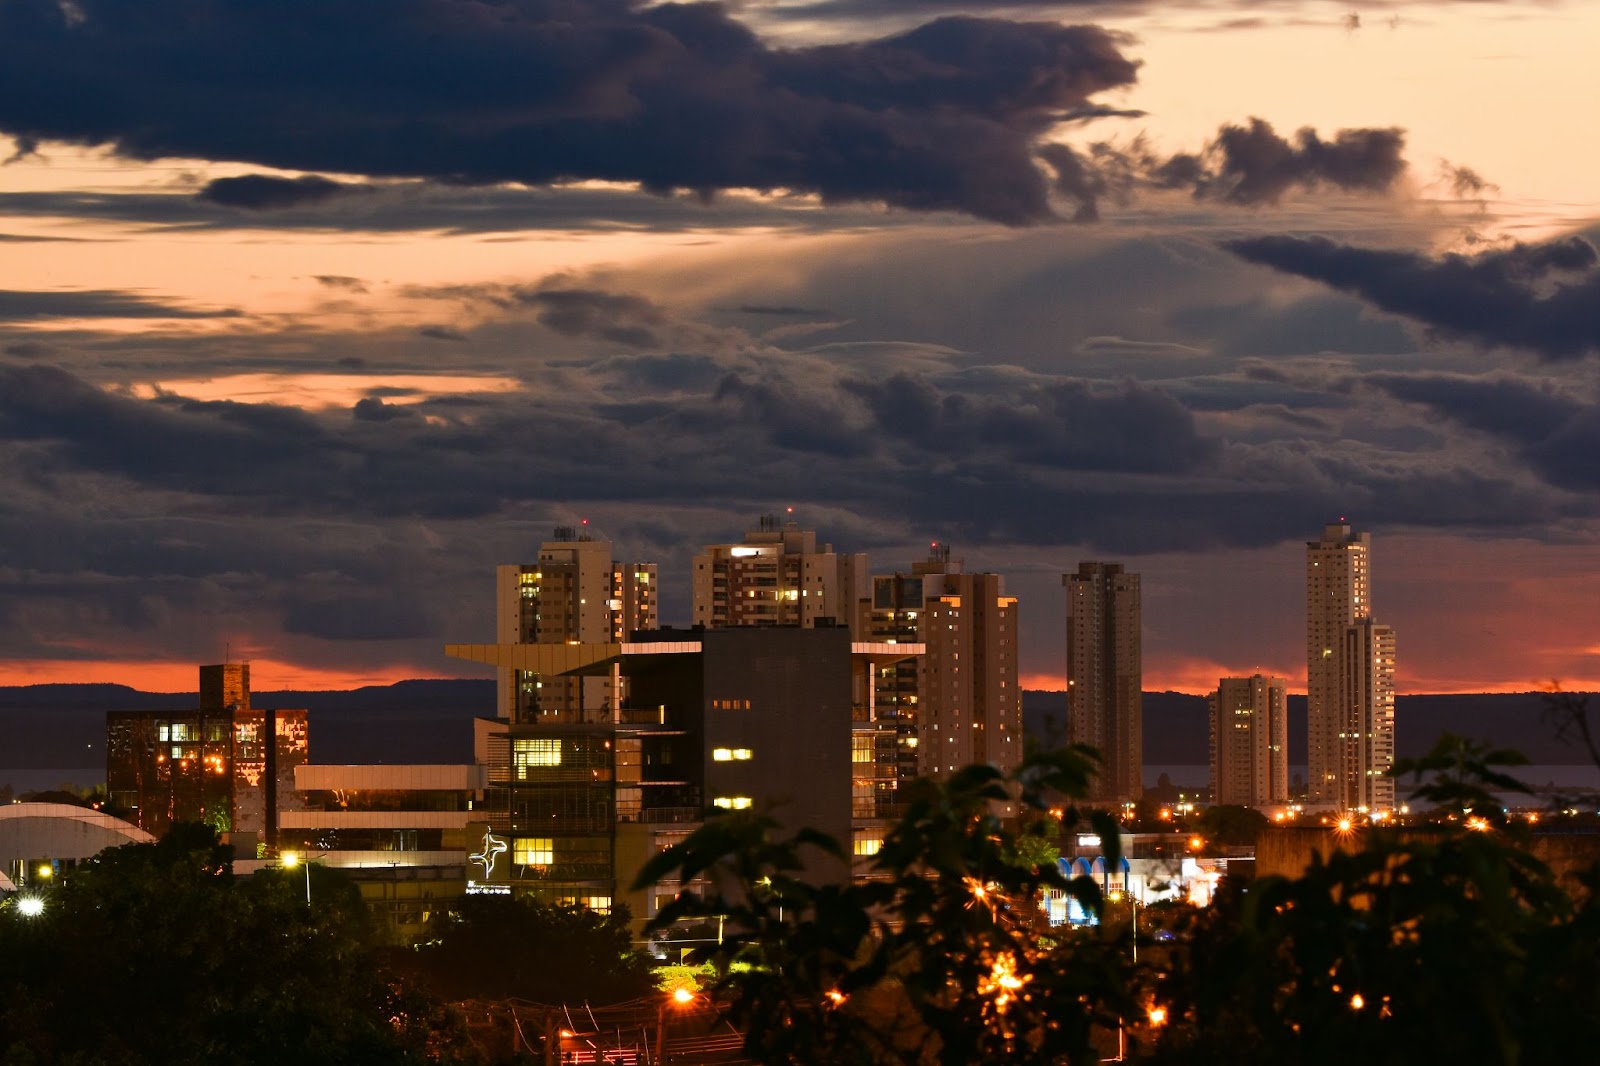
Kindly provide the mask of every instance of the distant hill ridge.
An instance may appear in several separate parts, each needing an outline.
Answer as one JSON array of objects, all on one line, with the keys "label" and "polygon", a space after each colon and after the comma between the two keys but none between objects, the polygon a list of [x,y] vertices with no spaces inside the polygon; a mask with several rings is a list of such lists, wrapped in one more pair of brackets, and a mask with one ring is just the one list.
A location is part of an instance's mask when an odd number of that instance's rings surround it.
[{"label": "distant hill ridge", "polygon": [[[329,691],[283,690],[252,693],[252,703],[262,707],[305,707],[312,711],[311,751],[314,762],[443,763],[471,760],[471,718],[494,715],[495,681],[488,679],[414,679],[388,685]],[[112,710],[185,709],[196,705],[196,692],[151,693],[112,683],[0,686],[0,768],[84,767],[103,763],[104,712]],[[1545,693],[1401,696],[1397,702],[1397,747],[1401,757],[1422,754],[1446,730],[1518,749],[1538,764],[1577,764],[1585,761],[1578,749],[1555,739]],[[1144,693],[1145,764],[1150,765],[1199,765],[1208,759],[1208,726],[1205,697],[1175,692]],[[1064,735],[1065,695],[1060,691],[1024,691],[1025,729],[1040,740]],[[1290,764],[1305,763],[1305,696],[1290,696]],[[1600,697],[1590,699],[1600,715]]]}]

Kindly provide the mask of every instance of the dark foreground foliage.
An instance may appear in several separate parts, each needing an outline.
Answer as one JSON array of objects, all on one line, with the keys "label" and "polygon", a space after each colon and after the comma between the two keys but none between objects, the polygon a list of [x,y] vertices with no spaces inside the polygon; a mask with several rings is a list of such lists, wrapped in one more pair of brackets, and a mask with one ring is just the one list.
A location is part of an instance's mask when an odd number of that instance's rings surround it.
[{"label": "dark foreground foliage", "polygon": [[[722,913],[732,933],[711,953],[733,1016],[747,1028],[746,1054],[762,1063],[962,1064],[967,1063],[1091,1063],[1115,1056],[1164,1064],[1258,1066],[1449,1061],[1509,1065],[1590,1060],[1600,1041],[1600,876],[1595,870],[1560,883],[1490,793],[1522,787],[1506,772],[1519,758],[1447,735],[1429,756],[1396,768],[1418,780],[1411,801],[1437,810],[1435,825],[1417,830],[1368,831],[1331,847],[1300,876],[1226,884],[1210,908],[1140,908],[1140,931],[1162,928],[1162,940],[1143,940],[1133,962],[1132,918],[1085,881],[1066,883],[1054,867],[1021,865],[1015,836],[1044,830],[1047,806],[1083,794],[1084,752],[1038,757],[1010,781],[985,768],[969,768],[944,785],[925,784],[874,860],[875,881],[818,889],[796,877],[807,851],[839,851],[831,841],[805,834],[788,840],[770,818],[749,812],[717,819],[654,863],[645,876],[703,877],[710,890],[684,894],[657,922]],[[1098,930],[1040,929],[1037,900],[1045,890],[1067,891],[1106,919]],[[995,813],[1006,800],[1021,808],[1020,829],[1008,830]],[[1090,818],[1105,840],[1115,840],[1115,828]]]},{"label": "dark foreground foliage", "polygon": [[0,913],[0,1061],[9,1066],[29,1064],[261,1063],[404,1063],[425,1061],[450,1028],[440,1009],[373,967],[364,937],[366,917],[353,887],[334,876],[317,878],[318,905],[307,907],[302,875],[273,872],[235,883],[227,855],[209,826],[177,826],[159,842],[109,849],[50,889],[43,914],[25,918],[13,903]]}]

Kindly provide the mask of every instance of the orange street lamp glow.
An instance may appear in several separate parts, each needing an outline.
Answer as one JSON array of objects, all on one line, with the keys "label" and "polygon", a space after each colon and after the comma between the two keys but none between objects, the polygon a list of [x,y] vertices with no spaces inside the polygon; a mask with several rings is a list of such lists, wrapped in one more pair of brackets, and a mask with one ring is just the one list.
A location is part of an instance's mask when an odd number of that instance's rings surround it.
[{"label": "orange street lamp glow", "polygon": [[1350,1003],[1351,1010],[1358,1011],[1364,1008],[1364,998],[1360,993],[1356,993],[1351,996]]},{"label": "orange street lamp glow", "polygon": [[1167,1012],[1165,1008],[1160,1006],[1152,1006],[1148,1012],[1148,1020],[1152,1026],[1161,1026],[1166,1022],[1167,1016]]},{"label": "orange street lamp glow", "polygon": [[674,1001],[679,1005],[686,1005],[692,1001],[694,997],[694,993],[687,988],[680,986],[673,991],[672,996]]},{"label": "orange street lamp glow", "polygon": [[826,996],[831,1003],[835,1006],[839,1006],[846,1002],[847,996],[843,993],[836,989],[831,989],[826,992]]},{"label": "orange street lamp glow", "polygon": [[1031,974],[1020,976],[1016,973],[1016,960],[1010,953],[1002,953],[994,959],[990,975],[986,978],[980,978],[978,990],[979,995],[995,994],[995,1009],[1004,1012],[1016,991],[1033,978]]},{"label": "orange street lamp glow", "polygon": [[1337,830],[1341,833],[1348,833],[1352,832],[1354,823],[1352,819],[1347,816],[1340,818],[1336,824]]}]

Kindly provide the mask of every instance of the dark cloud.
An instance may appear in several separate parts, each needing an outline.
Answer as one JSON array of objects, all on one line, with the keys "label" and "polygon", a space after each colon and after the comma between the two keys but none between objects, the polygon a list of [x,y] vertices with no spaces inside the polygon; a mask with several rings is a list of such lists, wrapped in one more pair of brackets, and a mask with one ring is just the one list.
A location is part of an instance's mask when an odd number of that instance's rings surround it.
[{"label": "dark cloud", "polygon": [[571,279],[555,276],[540,283],[525,285],[494,284],[432,287],[407,287],[401,293],[412,298],[455,301],[465,305],[509,313],[527,312],[540,325],[566,338],[596,340],[633,349],[653,350],[676,346],[722,351],[745,340],[743,334],[734,330],[719,330],[688,321],[642,295],[573,285]]},{"label": "dark cloud", "polygon": [[340,275],[317,275],[313,277],[320,285],[330,288],[356,293],[367,293],[368,289],[365,282],[361,279],[353,277]]},{"label": "dark cloud", "polygon": [[1006,457],[1043,466],[1071,469],[1141,472],[1176,472],[1196,470],[1216,455],[1216,443],[1200,437],[1191,414],[1168,394],[1130,382],[1117,387],[1096,387],[1087,382],[1069,381],[1038,385],[1006,400],[978,399],[940,389],[915,374],[897,373],[880,382],[852,382],[847,386],[866,403],[885,432],[921,448],[943,454],[968,454],[990,449]]},{"label": "dark cloud", "polygon": [[1330,188],[1349,193],[1381,194],[1390,191],[1406,169],[1403,131],[1396,129],[1344,129],[1325,139],[1313,129],[1303,127],[1291,140],[1277,133],[1270,123],[1254,117],[1244,125],[1224,124],[1203,151],[1160,156],[1151,152],[1141,137],[1126,145],[1100,141],[1078,151],[1062,144],[1044,145],[1038,153],[1056,174],[1055,192],[1078,204],[1078,221],[1097,219],[1100,201],[1128,202],[1142,189],[1186,190],[1199,200],[1253,207],[1277,203],[1290,192]]},{"label": "dark cloud", "polygon": [[341,198],[332,206],[303,205],[264,212],[245,212],[206,202],[185,191],[50,191],[0,192],[0,216],[92,219],[144,229],[340,231],[391,233],[437,232],[451,235],[499,233],[542,228],[603,231],[676,231],[708,225],[826,231],[869,223],[880,230],[913,225],[920,220],[911,214],[888,214],[874,208],[819,207],[808,198],[723,196],[710,201],[694,196],[642,196],[632,190],[585,187],[471,187],[416,181],[374,186],[371,195]]},{"label": "dark cloud", "polygon": [[345,196],[372,193],[369,186],[345,184],[315,175],[287,178],[258,174],[214,179],[196,194],[199,199],[219,206],[254,211],[272,211],[320,204]]},{"label": "dark cloud", "polygon": [[467,340],[467,336],[463,332],[446,326],[432,325],[418,328],[417,335],[427,339],[459,343]]},{"label": "dark cloud", "polygon": [[353,417],[359,420],[381,422],[417,416],[405,406],[387,405],[381,397],[371,396],[359,400],[352,408]]},{"label": "dark cloud", "polygon": [[165,399],[155,403],[111,395],[58,368],[38,365],[0,369],[0,439],[56,444],[71,465],[130,477],[147,483],[212,492],[232,493],[232,479],[291,469],[311,477],[313,468],[305,465],[314,454],[332,462],[340,449],[314,419],[294,409],[262,405]]},{"label": "dark cloud", "polygon": [[48,291],[0,290],[0,321],[22,322],[55,319],[98,318],[177,319],[235,318],[241,313],[234,309],[206,309],[187,306],[142,295],[136,292],[104,290]]},{"label": "dark cloud", "polygon": [[1550,360],[1572,359],[1600,350],[1600,256],[1587,240],[1574,236],[1542,244],[1517,244],[1471,256],[1450,254],[1434,259],[1415,252],[1380,250],[1343,245],[1322,237],[1263,236],[1226,242],[1224,246],[1248,261],[1319,282],[1356,295],[1380,309],[1412,319],[1439,335],[1480,344],[1526,349]]},{"label": "dark cloud", "polygon": [[1459,424],[1513,444],[1519,457],[1552,484],[1577,491],[1600,490],[1600,403],[1581,399],[1548,382],[1540,382],[1505,374],[1485,375],[1376,373],[1362,380],[1403,401],[1419,404]]},{"label": "dark cloud", "polygon": [[[1326,184],[1345,191],[1381,192],[1390,188],[1406,168],[1403,157],[1404,135],[1399,129],[1342,129],[1330,140],[1323,140],[1312,128],[1299,129],[1292,143],[1275,132],[1269,123],[1252,118],[1247,126],[1224,125],[1213,147],[1219,158],[1216,176],[1208,180],[1216,187],[1215,194],[1231,202],[1249,205],[1276,202],[1291,188],[1314,188]],[[1209,186],[1196,191],[1211,194]]]},{"label": "dark cloud", "polygon": [[267,8],[241,0],[78,0],[69,19],[55,0],[19,0],[0,8],[0,128],[20,137],[109,146],[134,159],[182,157],[247,162],[287,169],[484,184],[595,179],[634,182],[650,190],[786,189],[819,195],[830,202],[870,201],[919,210],[955,210],[1014,225],[1052,218],[1045,185],[1032,159],[1035,142],[1059,115],[1086,104],[1097,92],[1133,83],[1136,68],[1109,33],[1095,28],[950,16],[891,37],[837,45],[775,50],[714,3],[643,6],[627,2],[407,0],[377,8],[358,0],[287,0]]},{"label": "dark cloud", "polygon": [[1108,190],[1108,180],[1104,174],[1081,158],[1073,149],[1063,144],[1052,144],[1041,147],[1039,154],[1051,167],[1055,174],[1055,192],[1079,204],[1073,221],[1088,222],[1099,220],[1098,203]]},{"label": "dark cloud", "polygon": [[817,456],[843,458],[864,455],[872,448],[873,439],[847,420],[836,405],[810,391],[781,380],[750,381],[735,375],[728,375],[717,386],[713,399],[716,406],[736,411],[747,424],[781,449]]}]

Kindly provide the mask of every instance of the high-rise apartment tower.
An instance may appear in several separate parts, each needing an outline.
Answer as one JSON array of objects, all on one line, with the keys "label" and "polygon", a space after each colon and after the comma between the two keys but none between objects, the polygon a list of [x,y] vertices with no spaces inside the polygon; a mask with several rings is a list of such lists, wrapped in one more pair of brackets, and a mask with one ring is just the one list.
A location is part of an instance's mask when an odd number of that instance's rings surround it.
[{"label": "high-rise apartment tower", "polygon": [[[502,565],[497,568],[497,633],[499,644],[613,643],[625,640],[631,632],[657,628],[657,566],[653,563],[621,563],[613,560],[611,544],[572,527],[557,527],[553,539],[541,544],[537,563]],[[498,709],[499,717],[518,723],[609,720],[623,695],[620,677],[543,677],[530,671],[500,669]]]},{"label": "high-rise apartment tower", "polygon": [[1327,524],[1321,540],[1307,543],[1307,676],[1308,802],[1313,806],[1356,812],[1384,811],[1393,808],[1393,782],[1384,776],[1393,762],[1393,717],[1395,642],[1393,629],[1372,621],[1370,534],[1354,532],[1347,523]]},{"label": "high-rise apartment tower", "polygon": [[794,520],[780,523],[776,515],[765,515],[740,543],[707,546],[695,559],[693,577],[693,624],[710,628],[751,625],[815,627],[818,623],[853,626],[858,616],[858,601],[867,595],[867,555],[835,553],[829,544],[818,546],[815,531],[801,529]]},{"label": "high-rise apartment tower", "polygon": [[1067,702],[1068,740],[1097,748],[1101,758],[1100,770],[1091,786],[1091,799],[1103,803],[1123,803],[1137,800],[1142,793],[1142,698],[1140,577],[1113,563],[1083,562],[1076,573],[1063,574],[1063,584],[1067,589]]},{"label": "high-rise apartment tower", "polygon": [[1209,699],[1211,742],[1211,771],[1212,801],[1217,804],[1259,807],[1288,804],[1287,683],[1284,679],[1256,674],[1250,677],[1221,678]]},{"label": "high-rise apartment tower", "polygon": [[866,612],[867,641],[925,644],[924,655],[878,666],[874,678],[876,716],[882,722],[895,724],[898,779],[903,783],[918,776],[942,776],[968,763],[987,763],[1008,772],[1019,764],[1022,754],[1021,694],[1017,676],[1018,653],[1017,600],[1006,595],[1002,575],[963,572],[961,561],[951,559],[948,547],[935,545],[927,560],[913,564],[909,572],[873,577],[872,600]]}]

